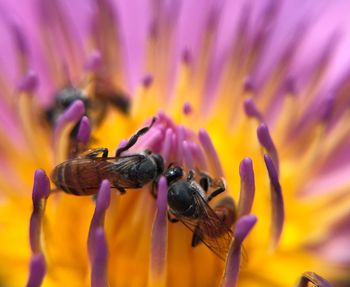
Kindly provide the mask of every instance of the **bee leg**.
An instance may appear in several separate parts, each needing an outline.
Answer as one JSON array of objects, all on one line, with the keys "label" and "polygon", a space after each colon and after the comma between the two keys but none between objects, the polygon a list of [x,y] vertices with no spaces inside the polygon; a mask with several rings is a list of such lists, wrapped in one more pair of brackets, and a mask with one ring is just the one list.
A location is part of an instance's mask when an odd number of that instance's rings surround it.
[{"label": "bee leg", "polygon": [[196,227],[193,233],[191,245],[192,247],[196,247],[198,244],[202,242],[202,238],[199,230],[198,227]]},{"label": "bee leg", "polygon": [[189,181],[193,180],[193,179],[195,175],[195,171],[191,169],[191,171],[190,169],[187,177],[187,181]]},{"label": "bee leg", "polygon": [[108,149],[106,148],[97,148],[90,151],[85,155],[83,156],[90,158],[95,158],[102,153],[102,158],[107,158],[108,156]]},{"label": "bee leg", "polygon": [[314,286],[319,287],[324,287],[331,286],[325,279],[318,275],[312,272],[306,272],[302,274],[302,275],[297,286],[298,287],[305,287],[309,286],[309,283],[312,283]]},{"label": "bee leg", "polygon": [[154,181],[153,181],[151,190],[151,194],[154,199],[157,199],[157,188],[158,180]]},{"label": "bee leg", "polygon": [[203,190],[207,193],[208,190],[212,183],[212,178],[206,174],[205,173],[201,173],[201,177],[199,181],[200,186],[204,189]]},{"label": "bee leg", "polygon": [[215,197],[221,193],[225,191],[225,187],[219,187],[219,188],[213,191],[207,198],[207,202],[209,202]]},{"label": "bee leg", "polygon": [[153,125],[156,120],[156,119],[154,116],[150,125],[151,126],[145,127],[141,129],[135,134],[130,138],[126,145],[117,149],[115,157],[119,157],[121,153],[129,149],[130,148],[137,142],[138,138],[144,134],[149,131],[149,130]]},{"label": "bee leg", "polygon": [[121,195],[126,193],[125,187],[124,189],[123,187],[116,185],[118,184],[114,184],[113,187],[114,188],[115,188],[119,191]]},{"label": "bee leg", "polygon": [[171,216],[170,212],[167,213],[168,219],[168,221],[172,223],[176,223],[180,221],[179,220]]}]

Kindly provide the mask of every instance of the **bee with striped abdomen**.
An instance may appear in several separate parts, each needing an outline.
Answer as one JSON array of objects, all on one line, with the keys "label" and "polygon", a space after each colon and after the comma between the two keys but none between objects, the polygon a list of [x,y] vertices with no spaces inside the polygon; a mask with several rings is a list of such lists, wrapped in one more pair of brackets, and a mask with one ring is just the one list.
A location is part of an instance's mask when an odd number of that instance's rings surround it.
[{"label": "bee with striped abdomen", "polygon": [[137,142],[138,138],[147,132],[155,122],[155,118],[153,118],[151,125],[143,128],[130,138],[126,145],[117,149],[115,157],[108,157],[108,148],[99,148],[88,151],[88,153],[66,161],[56,166],[53,171],[51,178],[57,187],[67,193],[78,195],[93,195],[97,193],[103,179],[107,179],[111,182],[111,187],[116,189],[123,193],[130,188],[140,188],[149,183],[157,179],[162,173],[164,169],[164,163],[162,157],[147,150],[139,153],[133,153],[122,155],[122,153],[132,147]]},{"label": "bee with striped abdomen", "polygon": [[[213,179],[205,173],[200,173],[200,177],[199,182],[196,181],[194,171],[190,170],[186,178],[184,178],[184,173],[182,168],[178,166],[174,166],[167,169],[164,174],[168,183],[168,214],[170,222],[175,222],[180,221],[193,232],[192,241],[192,247],[197,246],[201,241],[220,258],[225,260],[233,235],[231,228],[236,219],[236,213],[234,201],[231,197],[225,197],[212,207],[208,204],[214,197],[225,191],[225,187],[224,182],[220,179]],[[208,193],[209,188],[215,188],[209,195]]]}]

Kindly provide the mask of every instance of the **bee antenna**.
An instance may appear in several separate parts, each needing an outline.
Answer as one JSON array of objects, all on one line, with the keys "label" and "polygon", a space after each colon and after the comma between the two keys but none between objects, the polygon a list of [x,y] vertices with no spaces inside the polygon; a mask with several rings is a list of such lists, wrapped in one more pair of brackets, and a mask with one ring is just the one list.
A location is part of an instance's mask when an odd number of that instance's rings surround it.
[{"label": "bee antenna", "polygon": [[157,119],[157,117],[153,117],[152,120],[151,124],[150,124],[149,128],[151,128],[156,121]]}]

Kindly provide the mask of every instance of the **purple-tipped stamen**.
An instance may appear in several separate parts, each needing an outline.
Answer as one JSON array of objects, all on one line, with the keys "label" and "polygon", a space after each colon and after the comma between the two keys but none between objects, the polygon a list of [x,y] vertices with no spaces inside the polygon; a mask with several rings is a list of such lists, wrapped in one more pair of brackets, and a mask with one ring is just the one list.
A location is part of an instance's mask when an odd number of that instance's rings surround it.
[{"label": "purple-tipped stamen", "polygon": [[90,138],[91,130],[90,122],[87,116],[83,116],[80,122],[78,131],[77,136],[77,140],[84,145],[86,145],[88,142]]},{"label": "purple-tipped stamen", "polygon": [[182,55],[182,62],[188,65],[191,63],[192,63],[193,59],[193,58],[192,54],[190,50],[186,48],[185,50],[184,48],[184,50],[181,55]]},{"label": "purple-tipped stamen", "polygon": [[50,192],[50,185],[49,180],[45,172],[41,169],[37,169],[35,172],[34,177],[34,182],[32,194],[32,198],[34,206],[35,206],[37,202],[43,199],[48,197]]},{"label": "purple-tipped stamen", "polygon": [[254,83],[253,78],[250,76],[249,76],[245,78],[243,84],[243,88],[245,92],[250,92],[254,93],[256,89],[256,87]]},{"label": "purple-tipped stamen", "polygon": [[184,161],[186,165],[189,169],[193,169],[195,167],[194,162],[193,156],[188,142],[186,140],[182,142],[182,146],[184,158]]},{"label": "purple-tipped stamen", "polygon": [[157,210],[154,220],[152,229],[151,242],[150,265],[150,287],[153,283],[161,281],[165,284],[165,278],[167,255],[167,239],[168,235],[167,204],[167,183],[165,177],[161,177],[158,183]]},{"label": "purple-tipped stamen", "polygon": [[55,142],[58,141],[59,134],[67,124],[72,123],[76,123],[80,120],[83,115],[85,111],[84,103],[80,100],[76,100],[61,114],[57,120],[57,121],[54,133]]},{"label": "purple-tipped stamen", "polygon": [[272,159],[278,175],[279,173],[279,163],[278,154],[276,148],[274,144],[268,128],[266,124],[262,123],[263,124],[260,124],[257,130],[257,133],[258,139],[260,143],[266,150]]},{"label": "purple-tipped stamen", "polygon": [[88,251],[91,261],[93,258],[95,242],[95,234],[97,229],[104,226],[104,223],[105,213],[110,203],[110,193],[111,195],[110,183],[109,181],[105,179],[101,183],[99,191],[97,195],[95,211],[94,212],[91,222],[88,235]]},{"label": "purple-tipped stamen", "polygon": [[184,160],[184,153],[182,144],[186,137],[185,134],[185,127],[181,125],[180,125],[176,127],[176,138],[177,142],[176,147],[177,147],[176,152],[177,150],[176,156],[178,163],[178,164],[182,164]]},{"label": "purple-tipped stamen", "polygon": [[309,283],[311,283],[316,286],[319,287],[332,287],[332,285],[330,283],[320,276],[313,272],[305,272],[301,277],[297,287],[306,287],[310,286]]},{"label": "purple-tipped stamen", "polygon": [[193,109],[192,108],[192,107],[189,102],[185,102],[183,106],[183,112],[185,115],[189,115],[191,114]]},{"label": "purple-tipped stamen", "polygon": [[100,70],[102,66],[102,59],[100,51],[96,50],[89,55],[89,56],[84,66],[86,70],[96,72]]},{"label": "purple-tipped stamen", "polygon": [[37,253],[41,251],[40,237],[41,231],[42,219],[44,207],[45,202],[42,202],[49,196],[50,188],[49,180],[44,171],[40,169],[35,171],[34,180],[33,191],[32,193],[33,209],[30,220],[29,232],[30,242],[32,253]]},{"label": "purple-tipped stamen", "polygon": [[241,185],[239,201],[238,206],[238,217],[244,216],[249,214],[251,210],[253,203],[255,192],[255,183],[253,167],[252,161],[249,157],[245,158],[241,161],[239,170],[241,179]]},{"label": "purple-tipped stamen", "polygon": [[198,166],[202,168],[203,170],[207,170],[207,164],[205,158],[205,156],[201,148],[198,144],[192,142],[191,144],[190,142],[190,147],[194,158],[197,165]]},{"label": "purple-tipped stamen", "polygon": [[272,217],[271,240],[271,246],[273,249],[276,248],[283,230],[284,218],[285,215],[284,210],[284,205],[282,191],[281,186],[279,182],[278,174],[273,162],[272,158],[268,155],[264,155],[264,159],[270,180],[271,192]]},{"label": "purple-tipped stamen", "polygon": [[26,287],[37,287],[41,286],[43,280],[46,273],[46,265],[44,256],[40,253],[33,255],[30,260],[30,264],[29,277],[27,282]]},{"label": "purple-tipped stamen", "polygon": [[200,129],[199,134],[199,139],[202,146],[205,152],[205,153],[208,157],[209,162],[212,166],[214,170],[216,176],[221,177],[223,176],[223,172],[218,155],[208,133],[203,129]]},{"label": "purple-tipped stamen", "polygon": [[26,75],[21,78],[17,85],[17,89],[20,91],[23,91],[31,93],[37,89],[39,82],[37,75],[33,70],[29,70]]},{"label": "purple-tipped stamen", "polygon": [[152,85],[153,81],[153,76],[151,75],[147,75],[143,78],[142,83],[145,88],[149,88]]},{"label": "purple-tipped stamen", "polygon": [[165,161],[167,161],[169,160],[170,152],[172,148],[172,139],[174,134],[172,131],[172,129],[168,128],[165,133],[165,138],[162,147],[161,153]]},{"label": "purple-tipped stamen", "polygon": [[250,117],[257,119],[259,122],[263,121],[263,117],[262,115],[256,106],[252,98],[249,98],[244,101],[244,110],[247,116]]},{"label": "purple-tipped stamen", "polygon": [[94,248],[94,252],[92,261],[91,274],[91,287],[107,287],[108,285],[107,263],[108,255],[107,240],[106,242],[105,233],[102,227],[98,227],[94,232],[94,236],[95,240],[93,248]]},{"label": "purple-tipped stamen", "polygon": [[231,244],[227,259],[224,273],[221,286],[224,287],[235,287],[237,284],[240,265],[241,249],[242,243],[248,234],[255,225],[257,220],[256,216],[252,215],[245,215],[238,220],[235,227],[234,234],[234,238]]}]

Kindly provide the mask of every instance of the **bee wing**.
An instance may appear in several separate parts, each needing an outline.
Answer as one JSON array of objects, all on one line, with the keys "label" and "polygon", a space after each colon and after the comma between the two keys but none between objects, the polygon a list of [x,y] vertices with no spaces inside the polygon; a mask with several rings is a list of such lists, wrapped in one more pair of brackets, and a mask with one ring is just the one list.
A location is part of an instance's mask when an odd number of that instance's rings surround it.
[{"label": "bee wing", "polygon": [[230,244],[233,238],[233,234],[230,228],[218,217],[214,211],[208,204],[205,199],[201,196],[199,192],[196,192],[194,195],[196,203],[196,214],[198,215],[197,219],[181,216],[175,217],[180,221],[188,228],[193,232],[196,237],[201,241],[219,257],[223,260],[225,260],[230,246]]},{"label": "bee wing", "polygon": [[[107,158],[106,161],[111,164],[104,165],[101,169],[102,172],[109,175],[108,179],[111,181],[112,186],[118,188],[118,187],[127,188],[135,188],[139,187],[135,178],[129,175],[129,170],[136,165],[136,166],[143,162],[147,157],[143,154],[131,154],[129,155],[122,156],[115,158],[116,157]],[[112,183],[117,183],[117,186]]]}]

